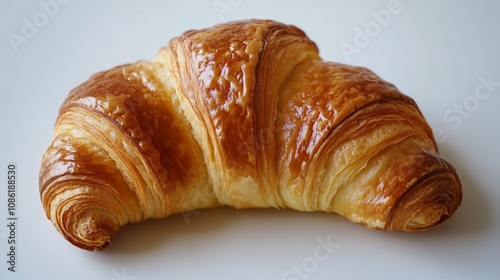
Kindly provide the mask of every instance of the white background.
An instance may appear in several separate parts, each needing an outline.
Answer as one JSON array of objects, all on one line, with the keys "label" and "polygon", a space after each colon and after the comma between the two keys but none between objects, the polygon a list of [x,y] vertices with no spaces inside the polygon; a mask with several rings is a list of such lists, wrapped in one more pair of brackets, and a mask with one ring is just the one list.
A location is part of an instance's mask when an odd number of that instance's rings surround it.
[{"label": "white background", "polygon": [[[252,1],[248,0],[164,1],[92,1],[74,0],[44,8],[51,0],[35,1],[1,1],[0,14],[0,279],[92,279],[115,280],[176,279],[415,279],[457,280],[472,279],[500,279],[500,190],[499,186],[500,172],[500,2],[496,1],[391,1]],[[334,214],[312,213],[264,209],[239,211],[228,208],[201,211],[128,226],[119,231],[110,247],[102,252],[86,252],[66,242],[46,218],[40,203],[38,188],[38,173],[41,157],[52,137],[52,129],[60,105],[69,91],[98,71],[141,59],[149,59],[172,38],[189,29],[207,27],[226,21],[247,18],[268,18],[299,26],[316,42],[324,59],[368,67],[415,99],[432,127],[439,131],[441,154],[456,166],[463,185],[463,203],[453,217],[442,226],[426,232],[412,233],[374,231],[349,222]],[[7,165],[15,161],[18,171],[17,242],[18,246],[16,272],[7,271]],[[381,20],[381,10],[389,11],[388,6],[392,7],[391,17]],[[350,55],[341,49],[349,45],[355,52]],[[326,242],[332,245],[328,250],[320,246]],[[484,85],[484,80],[490,81],[489,88]]]}]

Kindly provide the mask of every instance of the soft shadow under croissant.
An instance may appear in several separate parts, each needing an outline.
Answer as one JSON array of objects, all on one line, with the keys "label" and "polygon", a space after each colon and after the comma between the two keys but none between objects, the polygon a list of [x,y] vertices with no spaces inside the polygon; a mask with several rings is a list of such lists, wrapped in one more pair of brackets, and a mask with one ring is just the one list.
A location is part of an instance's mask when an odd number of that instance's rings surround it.
[{"label": "soft shadow under croissant", "polygon": [[67,240],[78,247],[89,250],[103,250],[112,240],[115,232],[123,225],[197,209],[229,205],[237,208],[268,207],[313,211],[335,212],[353,221],[375,229],[412,231],[425,229],[438,225],[450,217],[461,203],[462,193],[459,179],[454,168],[439,156],[431,130],[414,101],[367,69],[320,60],[316,45],[298,28],[268,20],[249,20],[221,24],[208,29],[188,31],[160,50],[153,61],[139,61],[98,73],[70,92],[60,109],[52,142],[44,155],[40,172],[40,195],[47,216]]}]

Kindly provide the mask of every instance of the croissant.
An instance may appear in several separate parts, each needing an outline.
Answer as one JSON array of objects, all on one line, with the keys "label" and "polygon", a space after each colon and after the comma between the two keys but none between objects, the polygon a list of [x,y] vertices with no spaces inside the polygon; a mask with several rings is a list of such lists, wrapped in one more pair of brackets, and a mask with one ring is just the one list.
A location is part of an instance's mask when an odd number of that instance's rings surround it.
[{"label": "croissant", "polygon": [[299,28],[269,20],[248,20],[220,24],[208,29],[191,30],[172,40],[151,60],[122,65],[96,74],[71,91],[61,106],[54,130],[54,137],[43,157],[39,178],[41,200],[47,217],[67,240],[78,247],[89,250],[102,250],[111,242],[116,231],[126,224],[198,209],[229,205],[239,209],[259,207],[289,208],[301,211],[333,212],[372,229],[414,231],[433,227],[448,219],[461,203],[462,194],[460,182],[454,167],[440,157],[431,129],[414,101],[368,69],[324,61],[319,56],[317,46]]}]

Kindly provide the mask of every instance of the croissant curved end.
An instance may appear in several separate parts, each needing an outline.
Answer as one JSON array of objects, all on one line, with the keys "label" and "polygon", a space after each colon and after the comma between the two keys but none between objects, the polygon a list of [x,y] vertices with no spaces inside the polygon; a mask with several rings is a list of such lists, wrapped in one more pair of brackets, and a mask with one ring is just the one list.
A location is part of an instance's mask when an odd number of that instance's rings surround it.
[{"label": "croissant curved end", "polygon": [[105,219],[97,218],[92,215],[86,215],[85,217],[81,217],[77,227],[77,236],[72,237],[80,239],[75,241],[81,246],[88,250],[98,251],[102,250],[108,246],[112,241],[114,233],[120,228],[109,221]]},{"label": "croissant curved end", "polygon": [[[105,205],[93,206],[77,198],[75,202],[49,203],[44,204],[49,218],[60,233],[72,244],[80,248],[91,251],[99,251],[105,249],[112,241],[115,233],[124,223],[119,223],[119,217],[109,209],[105,209]],[[61,197],[55,197],[56,202]]]},{"label": "croissant curved end", "polygon": [[457,208],[460,206],[462,198],[461,185],[455,170],[450,164],[446,163],[447,168],[435,170],[423,176],[414,182],[410,188],[400,197],[391,210],[385,229],[390,230],[419,231],[434,227],[440,224],[450,218]]}]

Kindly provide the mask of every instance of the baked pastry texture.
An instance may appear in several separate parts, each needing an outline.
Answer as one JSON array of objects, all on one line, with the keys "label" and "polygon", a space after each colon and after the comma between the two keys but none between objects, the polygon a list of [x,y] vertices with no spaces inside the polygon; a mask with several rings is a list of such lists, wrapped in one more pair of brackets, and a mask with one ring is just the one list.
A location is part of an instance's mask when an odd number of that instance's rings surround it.
[{"label": "baked pastry texture", "polygon": [[67,240],[78,247],[89,250],[102,250],[111,242],[114,234],[123,225],[197,209],[228,205],[238,208],[267,207],[314,211],[333,212],[373,229],[414,231],[430,228],[449,218],[461,203],[462,194],[459,179],[454,168],[440,156],[430,128],[414,101],[368,69],[324,61],[320,57],[316,46],[299,28],[268,20],[249,20],[221,24],[207,29],[187,31],[160,50],[153,60],[122,65],[96,74],[70,92],[60,108],[52,141],[43,158],[39,177],[41,200],[47,216]]}]

